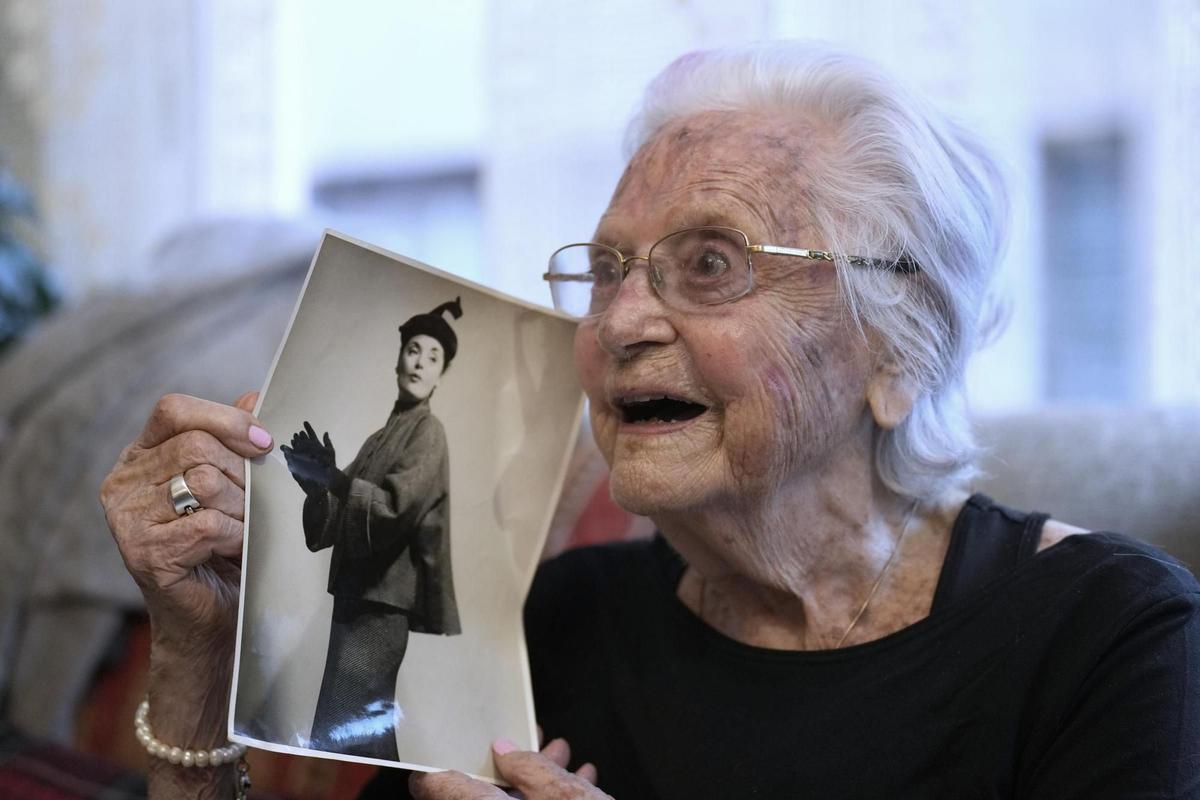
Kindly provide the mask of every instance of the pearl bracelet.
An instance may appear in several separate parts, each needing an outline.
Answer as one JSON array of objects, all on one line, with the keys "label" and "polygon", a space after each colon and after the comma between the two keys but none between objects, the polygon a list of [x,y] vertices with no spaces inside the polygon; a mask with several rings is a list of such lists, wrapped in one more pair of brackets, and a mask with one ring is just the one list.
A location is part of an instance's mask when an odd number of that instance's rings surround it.
[{"label": "pearl bracelet", "polygon": [[235,762],[242,758],[246,751],[245,745],[231,743],[223,747],[214,748],[210,750],[191,750],[165,744],[154,736],[147,719],[149,708],[149,699],[143,699],[135,714],[135,732],[138,740],[150,755],[184,767],[212,767]]}]

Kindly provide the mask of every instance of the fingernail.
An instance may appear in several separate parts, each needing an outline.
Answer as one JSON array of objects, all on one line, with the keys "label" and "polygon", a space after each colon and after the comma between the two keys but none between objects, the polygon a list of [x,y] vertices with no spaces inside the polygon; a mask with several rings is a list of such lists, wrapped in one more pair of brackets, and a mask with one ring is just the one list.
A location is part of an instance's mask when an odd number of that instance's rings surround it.
[{"label": "fingernail", "polygon": [[269,449],[272,444],[272,437],[266,430],[261,427],[254,425],[249,428],[249,438],[252,443],[261,449]]},{"label": "fingernail", "polygon": [[499,755],[505,755],[518,749],[516,744],[506,738],[499,738],[492,743],[492,747],[495,753]]}]

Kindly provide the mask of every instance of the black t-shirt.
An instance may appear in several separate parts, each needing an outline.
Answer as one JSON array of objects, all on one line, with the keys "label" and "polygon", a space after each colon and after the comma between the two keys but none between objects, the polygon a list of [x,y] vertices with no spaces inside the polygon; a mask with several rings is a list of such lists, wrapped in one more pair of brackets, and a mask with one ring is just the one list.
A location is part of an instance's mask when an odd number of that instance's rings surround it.
[{"label": "black t-shirt", "polygon": [[[957,519],[930,617],[881,639],[837,650],[794,652],[751,647],[726,638],[695,617],[674,594],[685,565],[663,539],[579,549],[542,565],[525,609],[537,715],[548,737],[567,737],[576,760],[596,763],[602,788],[619,800],[638,798],[1137,798],[1200,797],[1200,586],[1181,564],[1155,549],[1115,533],[1072,536],[1034,555],[1045,515],[1021,515],[975,494]],[[399,781],[383,776],[374,785],[395,797]]]}]

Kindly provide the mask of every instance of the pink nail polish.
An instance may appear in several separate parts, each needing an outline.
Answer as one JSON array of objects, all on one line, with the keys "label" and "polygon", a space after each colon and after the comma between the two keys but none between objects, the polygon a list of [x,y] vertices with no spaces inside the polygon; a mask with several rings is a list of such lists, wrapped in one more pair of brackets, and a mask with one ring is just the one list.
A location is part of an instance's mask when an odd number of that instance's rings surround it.
[{"label": "pink nail polish", "polygon": [[505,755],[518,749],[515,743],[506,738],[499,738],[493,742],[492,746],[495,753],[499,755]]},{"label": "pink nail polish", "polygon": [[272,437],[266,430],[261,427],[254,425],[249,428],[249,439],[255,446],[265,450],[270,448],[272,444]]}]

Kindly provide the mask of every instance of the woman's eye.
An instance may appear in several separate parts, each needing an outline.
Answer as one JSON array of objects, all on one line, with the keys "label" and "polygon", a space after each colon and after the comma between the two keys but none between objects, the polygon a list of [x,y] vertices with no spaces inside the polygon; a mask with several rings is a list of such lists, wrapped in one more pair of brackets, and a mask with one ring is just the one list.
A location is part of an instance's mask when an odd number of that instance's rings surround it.
[{"label": "woman's eye", "polygon": [[724,254],[716,250],[709,249],[701,252],[695,260],[692,271],[694,278],[711,279],[720,277],[729,271],[730,265],[728,259]]},{"label": "woman's eye", "polygon": [[619,270],[612,262],[598,262],[592,264],[590,270],[592,277],[594,287],[611,287],[620,283],[620,275]]}]

